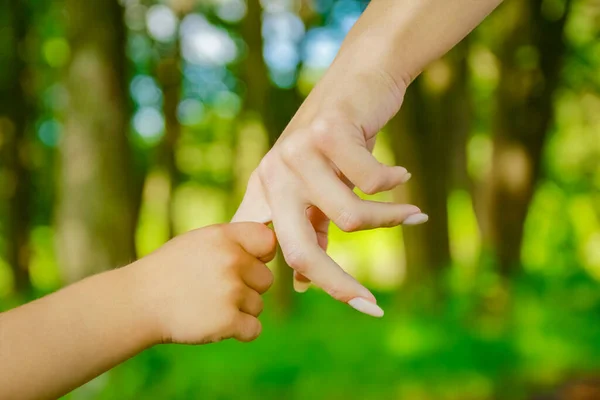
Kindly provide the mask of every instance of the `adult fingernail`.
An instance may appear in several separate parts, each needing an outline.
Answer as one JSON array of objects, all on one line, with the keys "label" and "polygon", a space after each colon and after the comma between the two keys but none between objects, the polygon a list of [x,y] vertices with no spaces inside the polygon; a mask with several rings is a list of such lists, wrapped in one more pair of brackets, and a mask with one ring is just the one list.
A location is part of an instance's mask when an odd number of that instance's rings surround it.
[{"label": "adult fingernail", "polygon": [[347,303],[356,310],[365,314],[380,318],[384,316],[384,311],[376,304],[368,301],[362,298],[354,298]]},{"label": "adult fingernail", "polygon": [[303,293],[307,291],[309,288],[311,284],[310,282],[306,282],[298,280],[299,279],[294,279],[293,284],[294,290],[299,293]]},{"label": "adult fingernail", "polygon": [[419,225],[424,223],[428,221],[429,218],[428,215],[421,213],[417,214],[415,214],[410,216],[404,220],[403,225],[410,225],[408,226],[415,225]]},{"label": "adult fingernail", "polygon": [[412,177],[412,174],[410,173],[406,173],[402,179],[402,184],[404,184],[408,182]]}]

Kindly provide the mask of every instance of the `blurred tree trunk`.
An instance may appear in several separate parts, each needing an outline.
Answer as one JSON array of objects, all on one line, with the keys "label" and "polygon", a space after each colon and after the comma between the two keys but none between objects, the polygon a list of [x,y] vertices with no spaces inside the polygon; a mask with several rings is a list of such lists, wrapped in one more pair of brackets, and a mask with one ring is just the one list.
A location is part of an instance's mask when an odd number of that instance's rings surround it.
[{"label": "blurred tree trunk", "polygon": [[548,132],[553,120],[553,97],[558,86],[565,47],[563,39],[564,26],[570,7],[570,0],[566,1],[563,12],[555,15],[544,15],[542,6],[543,0],[533,0],[529,1],[513,0],[510,6],[514,8],[516,20],[511,26],[498,54],[502,66],[496,101],[497,108],[494,126],[492,171],[487,199],[489,205],[485,207],[487,214],[485,226],[490,228],[484,232],[484,244],[496,253],[502,274],[508,275],[517,269],[519,265],[525,219],[535,190],[535,186],[540,177],[542,152]]},{"label": "blurred tree trunk", "polygon": [[67,282],[75,281],[91,274],[130,263],[135,257],[134,235],[138,206],[137,185],[134,181],[130,147],[127,138],[130,107],[128,103],[125,46],[126,34],[123,22],[123,11],[117,0],[65,0],[65,9],[68,13],[69,31],[72,58],[66,72],[65,82],[69,96],[65,132],[60,146],[61,162],[59,185],[59,201],[57,211],[59,257],[64,277]]},{"label": "blurred tree trunk", "polygon": [[244,106],[244,113],[254,113],[256,117],[263,117],[266,108],[267,96],[270,86],[267,67],[263,58],[262,17],[262,9],[259,1],[247,1],[247,14],[242,25],[242,34],[248,46],[248,50],[242,73],[242,77],[247,87],[247,91]]},{"label": "blurred tree trunk", "polygon": [[[269,137],[269,147],[272,147],[293,117],[303,101],[295,88],[289,89],[283,89],[272,87],[268,95],[268,103],[269,107],[264,117],[264,121]],[[288,310],[292,307],[293,293],[293,269],[287,265],[282,253],[280,249],[277,254],[275,263],[277,270],[277,274],[279,281],[275,289],[278,304],[282,310]]]},{"label": "blurred tree trunk", "polygon": [[[301,100],[295,89],[285,90],[276,88],[271,85],[266,64],[263,58],[262,18],[262,10],[259,1],[249,1],[247,14],[242,27],[242,34],[249,47],[242,78],[248,87],[244,107],[245,119],[262,118],[269,140],[269,147],[273,146],[301,104]],[[279,250],[274,263],[275,272],[278,280],[274,288],[275,295],[280,313],[285,314],[291,309],[293,297],[292,283],[293,271],[286,263]]]},{"label": "blurred tree trunk", "polygon": [[390,124],[392,145],[398,164],[406,167],[415,176],[406,186],[398,191],[400,201],[417,205],[430,216],[429,222],[422,226],[407,228],[403,230],[406,253],[408,286],[433,283],[440,272],[451,263],[448,229],[447,199],[451,186],[451,182],[464,182],[466,174],[463,170],[466,165],[464,160],[456,160],[465,156],[464,147],[469,130],[470,110],[468,87],[466,82],[467,68],[466,57],[467,51],[466,44],[462,44],[447,56],[433,64],[412,84],[407,93],[400,113]]},{"label": "blurred tree trunk", "polygon": [[1,183],[6,186],[3,191],[8,195],[8,206],[6,220],[7,260],[13,271],[15,282],[15,288],[18,293],[25,293],[30,289],[29,270],[30,249],[29,244],[30,221],[31,178],[28,163],[28,141],[27,134],[32,116],[32,111],[27,92],[27,68],[23,56],[28,28],[28,8],[22,0],[0,0],[0,9],[3,10],[0,16],[0,26],[5,28],[3,35],[0,35],[0,63],[2,67],[0,73],[0,153],[6,179]]},{"label": "blurred tree trunk", "polygon": [[[262,10],[260,2],[248,1],[247,6],[247,13],[241,25],[241,35],[247,45],[245,57],[240,74],[241,81],[245,84],[246,88],[240,122],[236,129],[232,145],[235,151],[239,151],[239,135],[243,130],[244,126],[253,122],[264,123],[263,118],[267,94],[270,84],[267,67],[263,58],[262,17]],[[245,188],[249,177],[239,173],[234,166],[232,188]],[[230,215],[233,215],[239,206],[240,196],[231,196],[229,207]],[[238,160],[237,153],[233,159]]]},{"label": "blurred tree trunk", "polygon": [[163,111],[165,118],[165,135],[161,144],[158,149],[158,156],[157,165],[166,173],[169,183],[169,190],[166,207],[167,207],[167,222],[169,238],[173,238],[175,234],[173,200],[173,193],[179,182],[179,173],[176,164],[175,156],[176,146],[180,136],[181,127],[177,117],[177,110],[180,99],[182,82],[181,59],[179,34],[171,50],[160,58],[157,69],[157,75],[163,94]]},{"label": "blurred tree trunk", "polygon": [[472,192],[474,188],[473,183],[468,173],[468,162],[467,147],[471,132],[474,112],[471,91],[469,85],[469,71],[468,60],[470,48],[470,42],[468,36],[447,55],[451,67],[451,71],[455,76],[445,100],[447,111],[444,115],[446,119],[444,124],[447,128],[449,137],[452,141],[450,145],[450,171],[451,175],[450,184],[450,190],[460,189]]}]

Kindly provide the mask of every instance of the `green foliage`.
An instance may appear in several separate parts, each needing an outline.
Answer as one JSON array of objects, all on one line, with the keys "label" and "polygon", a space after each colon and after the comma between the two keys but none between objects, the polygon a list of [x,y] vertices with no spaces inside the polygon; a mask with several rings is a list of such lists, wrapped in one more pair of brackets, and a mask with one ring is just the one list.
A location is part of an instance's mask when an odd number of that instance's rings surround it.
[{"label": "green foliage", "polygon": [[[403,293],[407,268],[401,229],[346,234],[332,227],[329,253],[349,272],[374,289],[388,315],[381,321],[365,317],[315,291],[294,298],[294,306],[284,317],[276,313],[278,299],[269,294],[262,338],[248,346],[231,342],[199,348],[166,346],[151,349],[66,397],[70,399],[442,399],[517,399],[552,388],[563,381],[600,370],[600,42],[600,16],[596,0],[540,0],[542,16],[549,22],[560,18],[572,2],[564,36],[566,51],[560,83],[553,97],[554,117],[543,151],[541,177],[526,219],[519,275],[504,279],[497,273],[494,257],[481,233],[480,190],[491,183],[496,96],[503,69],[498,51],[516,18],[517,0],[499,8],[468,40],[468,82],[473,107],[465,152],[451,157],[465,157],[470,187],[453,188],[447,197],[452,268],[436,277],[444,292],[440,299],[424,288],[424,293]],[[123,1],[128,35],[124,48],[128,57],[131,122],[127,133],[137,174],[143,185],[136,236],[137,253],[143,257],[169,239],[171,222],[176,233],[228,220],[243,192],[248,175],[268,149],[267,116],[248,112],[248,88],[254,79],[274,88],[290,88],[306,96],[328,64],[327,49],[335,50],[366,2],[350,0],[317,0],[301,19],[292,6],[282,27],[290,29],[282,46],[277,29],[265,30],[264,49],[250,48],[242,35],[243,0],[200,1],[181,15],[169,10],[165,1]],[[7,261],[9,233],[0,223],[0,312],[59,288],[63,282],[56,252],[56,220],[57,164],[70,100],[62,78],[73,54],[67,35],[63,1],[28,0],[28,33],[19,50],[26,67],[27,96],[32,102],[27,145],[22,154],[32,175],[29,277],[34,293],[16,293],[12,266]],[[185,23],[189,31],[201,28],[200,35],[181,47],[180,101],[175,109],[180,135],[172,149],[177,176],[175,185],[157,163],[166,137],[165,91],[156,71],[161,60],[177,52],[177,30]],[[0,159],[0,222],[10,213],[11,171]],[[518,68],[535,71],[540,62],[540,49],[527,45],[513,51]],[[0,57],[6,57],[13,39],[4,10],[8,1],[0,1]],[[243,76],[251,52],[263,54],[268,76]],[[385,164],[402,163],[394,158],[388,132],[384,132],[374,154]],[[149,12],[177,22],[172,31],[156,30],[169,24],[149,25]],[[3,128],[4,109],[0,109],[0,155],[8,135]],[[8,88],[9,71],[0,67],[0,89]],[[374,199],[394,202],[394,195],[385,192]],[[266,104],[281,116],[283,104]]]},{"label": "green foliage", "polygon": [[[600,310],[600,292],[598,284],[585,275],[575,273],[560,283],[537,275],[522,275],[505,294],[513,300],[500,307],[494,304],[501,301],[498,293],[451,295],[436,311],[407,304],[399,304],[397,299],[383,293],[377,295],[388,314],[381,321],[366,317],[316,291],[297,296],[298,308],[294,313],[282,319],[270,312],[263,316],[264,332],[259,340],[248,345],[230,342],[198,348],[165,346],[149,350],[70,395],[66,399],[153,399],[158,398],[181,399],[393,399],[510,399],[521,398],[551,387],[570,377],[592,372],[600,367],[600,326],[596,323]],[[270,297],[267,306],[275,300]]]}]

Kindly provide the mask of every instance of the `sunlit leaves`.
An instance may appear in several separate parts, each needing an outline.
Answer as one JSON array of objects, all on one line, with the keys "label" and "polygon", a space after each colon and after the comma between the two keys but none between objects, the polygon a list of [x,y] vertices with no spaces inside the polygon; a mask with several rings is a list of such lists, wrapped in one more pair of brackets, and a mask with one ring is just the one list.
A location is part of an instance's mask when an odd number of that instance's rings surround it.
[{"label": "sunlit leaves", "polygon": [[148,10],[146,15],[147,27],[149,33],[152,38],[158,41],[165,42],[173,41],[177,34],[178,24],[177,17],[172,9],[163,5],[155,5]]},{"label": "sunlit leaves", "polygon": [[191,14],[184,18],[181,25],[182,55],[187,62],[204,66],[217,66],[229,64],[237,58],[238,50],[234,41],[227,31],[223,28],[212,25],[205,17],[197,14]]},{"label": "sunlit leaves", "polygon": [[62,36],[57,38],[52,38],[45,41],[43,47],[43,51],[44,57],[49,66],[57,68],[60,67],[64,67],[69,60],[70,56],[70,48],[68,43]]}]

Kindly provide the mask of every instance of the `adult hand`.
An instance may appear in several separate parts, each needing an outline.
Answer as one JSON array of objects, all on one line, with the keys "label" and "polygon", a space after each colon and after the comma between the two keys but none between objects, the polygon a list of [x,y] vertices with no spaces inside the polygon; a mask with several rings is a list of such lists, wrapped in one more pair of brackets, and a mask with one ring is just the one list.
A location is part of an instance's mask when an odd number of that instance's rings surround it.
[{"label": "adult hand", "polygon": [[316,119],[305,126],[291,125],[281,139],[265,157],[250,179],[246,195],[233,221],[273,222],[286,261],[295,271],[295,288],[299,291],[305,291],[311,281],[335,298],[362,312],[379,317],[384,314],[372,293],[349,275],[326,254],[328,230],[330,219],[343,231],[349,232],[382,227],[393,227],[401,224],[412,225],[427,222],[427,216],[416,206],[362,200],[351,190],[355,185],[365,194],[373,194],[392,189],[409,180],[411,176],[404,167],[387,166],[380,163],[371,154],[375,141],[375,134],[368,135],[342,115]]},{"label": "adult hand", "polygon": [[286,260],[296,272],[297,283],[311,280],[336,298],[363,312],[376,316],[383,314],[372,294],[344,271],[325,254],[329,218],[344,231],[423,223],[428,219],[416,206],[363,201],[353,194],[351,188],[355,185],[368,195],[391,189],[408,180],[410,176],[404,168],[380,165],[371,153],[377,133],[399,110],[409,83],[432,61],[446,53],[499,4],[502,0],[428,0],[372,0],[364,13],[350,32],[333,64],[309,96],[276,145],[265,157],[251,178],[245,198],[234,220],[239,221],[273,222]]}]

